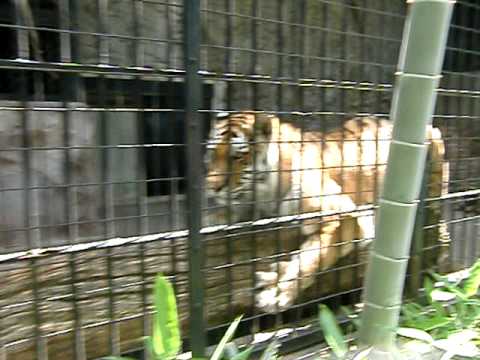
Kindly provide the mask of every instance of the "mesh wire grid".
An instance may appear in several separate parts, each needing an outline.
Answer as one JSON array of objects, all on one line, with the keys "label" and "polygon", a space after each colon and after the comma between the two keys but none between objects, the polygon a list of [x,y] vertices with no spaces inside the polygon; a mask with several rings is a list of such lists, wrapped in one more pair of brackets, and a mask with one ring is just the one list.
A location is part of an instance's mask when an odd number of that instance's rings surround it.
[{"label": "mesh wire grid", "polygon": [[[267,198],[258,185],[272,171],[281,183],[288,172],[260,169],[261,154],[252,146],[251,197],[245,204],[252,213],[247,221],[238,221],[239,206],[230,187],[223,206],[203,198],[205,187],[203,156],[215,116],[248,110],[257,115],[272,114],[300,130],[300,151],[316,142],[326,146],[328,135],[354,116],[388,117],[395,70],[407,5],[385,0],[267,0],[202,0],[197,8],[181,1],[75,0],[10,1],[0,3],[0,33],[5,42],[0,52],[0,163],[0,268],[4,285],[0,291],[0,354],[7,359],[90,359],[132,351],[142,346],[141,336],[149,334],[152,308],[151,283],[157,271],[166,274],[175,285],[186,349],[214,344],[236,314],[245,313],[239,333],[250,341],[255,334],[272,329],[293,328],[292,349],[309,343],[295,344],[297,336],[315,334],[315,327],[309,327],[319,302],[335,306],[360,300],[366,238],[342,238],[342,229],[349,227],[343,221],[333,251],[338,253],[338,262],[324,270],[319,262],[317,270],[297,277],[296,285],[315,280],[287,309],[266,314],[254,305],[261,289],[255,281],[257,272],[280,267],[298,254],[304,240],[301,229],[308,220],[327,226],[338,213],[309,211],[300,205],[286,215],[281,212],[282,203],[310,197],[302,188],[288,199],[279,191]],[[477,258],[478,206],[478,130],[479,6],[472,1],[457,1],[433,124],[441,129],[449,167],[448,194],[432,195],[440,180],[427,177],[415,232],[415,251],[409,278],[414,285],[426,268],[440,270],[437,260],[442,249],[448,248],[443,264],[451,270],[468,266]],[[342,183],[350,167],[338,166],[340,184],[345,193],[358,200],[364,192],[378,193],[378,178],[367,190],[361,176],[356,176],[352,190]],[[225,175],[236,176],[233,162],[227,161]],[[350,141],[345,131],[340,131],[339,143]],[[371,215],[373,203],[357,209]],[[344,259],[339,256],[348,245],[352,249]],[[324,135],[311,141],[311,131]],[[267,215],[261,210],[268,206],[272,211]],[[447,237],[446,242],[437,242],[439,236]],[[255,138],[249,146],[263,141]]]}]

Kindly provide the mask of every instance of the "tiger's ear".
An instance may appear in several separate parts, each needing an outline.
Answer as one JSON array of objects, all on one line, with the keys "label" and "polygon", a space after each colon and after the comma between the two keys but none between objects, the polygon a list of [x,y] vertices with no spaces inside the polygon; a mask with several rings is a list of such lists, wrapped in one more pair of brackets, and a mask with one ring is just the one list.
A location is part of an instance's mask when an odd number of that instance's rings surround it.
[{"label": "tiger's ear", "polygon": [[256,114],[255,119],[255,127],[256,133],[269,139],[278,129],[279,123],[279,119],[275,115],[267,114],[259,113],[261,114]]}]

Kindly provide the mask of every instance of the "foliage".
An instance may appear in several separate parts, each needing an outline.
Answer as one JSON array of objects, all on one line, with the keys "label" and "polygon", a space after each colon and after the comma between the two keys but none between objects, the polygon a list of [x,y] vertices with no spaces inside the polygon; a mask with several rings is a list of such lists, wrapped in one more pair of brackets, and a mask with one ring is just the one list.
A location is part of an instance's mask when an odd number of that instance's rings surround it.
[{"label": "foliage", "polygon": [[176,300],[172,286],[163,276],[157,276],[154,288],[154,298],[156,310],[153,321],[152,337],[147,338],[148,346],[151,350],[153,357],[161,359],[170,359],[175,358],[181,348],[181,340],[177,312]]},{"label": "foliage", "polygon": [[347,344],[344,336],[340,328],[337,323],[336,317],[327,306],[322,304],[319,308],[319,322],[320,326],[324,333],[325,340],[332,350],[336,356],[340,358],[344,357],[348,350]]},{"label": "foliage", "polygon": [[[424,334],[415,338],[427,342],[453,356],[458,355],[469,357],[480,356],[480,351],[477,347],[480,343],[480,300],[477,295],[480,284],[480,259],[468,270],[468,277],[462,281],[455,281],[446,276],[442,276],[435,273],[430,273],[430,277],[425,278],[424,286],[427,303],[422,305],[414,302],[405,304],[402,309],[403,319],[403,325],[408,328],[415,329]],[[431,336],[430,341],[425,337]]]},{"label": "foliage", "polygon": [[[402,306],[402,314],[401,327],[396,331],[401,337],[427,344],[443,351],[442,360],[447,360],[457,355],[471,358],[480,356],[480,349],[476,346],[480,345],[480,300],[477,295],[480,284],[480,259],[469,269],[467,278],[462,281],[451,281],[448,276],[443,276],[430,272],[430,276],[425,278],[424,287],[426,303],[409,302]],[[345,359],[346,349],[346,340],[340,329],[332,312],[325,305],[320,306],[320,325],[325,335],[325,339],[337,358]],[[360,325],[358,317],[351,309],[343,306],[342,310],[356,328]],[[357,355],[356,359],[366,358],[370,349],[366,349]]]},{"label": "foliage", "polygon": [[[175,359],[181,349],[181,341],[176,300],[172,285],[166,278],[159,274],[156,278],[154,288],[154,299],[155,313],[152,328],[152,336],[145,337],[145,349],[151,354],[151,358],[155,360],[171,360]],[[239,352],[231,340],[243,316],[238,316],[230,325],[212,354],[210,360],[220,360],[225,359],[226,348],[230,345],[233,349],[234,355],[228,358],[231,360],[248,360],[253,352],[255,347],[251,346],[244,350]],[[279,345],[277,341],[271,342],[262,355],[261,360],[278,360],[278,349]],[[135,360],[133,358],[110,356],[102,359],[106,360]],[[207,360],[198,358],[192,360]]]},{"label": "foliage", "polygon": [[[442,359],[446,360],[458,355],[466,357],[479,357],[480,351],[476,345],[480,345],[480,300],[477,295],[480,284],[480,258],[469,270],[469,276],[464,281],[452,281],[448,277],[432,273],[424,281],[426,303],[409,302],[402,306],[402,318],[401,327],[396,331],[400,336],[438,348],[444,352]],[[155,312],[151,336],[145,339],[145,346],[155,360],[174,360],[181,348],[181,341],[176,301],[172,286],[161,274],[155,279],[154,296]],[[319,307],[318,322],[324,334],[325,340],[337,358],[344,359],[348,351],[347,341],[332,311],[322,303]],[[242,318],[238,316],[230,325],[209,360],[221,360],[227,358],[234,360],[249,360],[255,347],[250,346],[240,352],[231,340]],[[279,360],[278,349],[280,344],[275,339],[268,346],[261,356],[261,360]],[[359,329],[359,316],[348,307],[341,307],[342,312],[349,320],[354,329]],[[366,359],[372,348],[367,348],[354,355],[355,360]],[[108,357],[104,360],[134,360],[126,357]],[[233,349],[233,354],[226,355],[227,348]]]}]

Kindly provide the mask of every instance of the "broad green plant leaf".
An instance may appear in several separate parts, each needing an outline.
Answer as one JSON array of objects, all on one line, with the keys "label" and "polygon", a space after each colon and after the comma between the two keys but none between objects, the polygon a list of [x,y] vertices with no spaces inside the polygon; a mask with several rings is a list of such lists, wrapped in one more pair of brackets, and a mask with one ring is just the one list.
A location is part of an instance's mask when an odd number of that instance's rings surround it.
[{"label": "broad green plant leaf", "polygon": [[407,319],[411,319],[412,320],[425,317],[425,309],[423,308],[419,305],[415,303],[407,303],[403,305],[401,310]]},{"label": "broad green plant leaf", "polygon": [[401,307],[401,311],[403,316],[403,323],[408,327],[412,327],[417,328],[416,323],[417,325],[417,322],[426,320],[428,316],[425,316],[425,310],[417,304],[415,303],[406,303]]},{"label": "broad green plant leaf", "polygon": [[443,305],[435,301],[433,301],[431,305],[435,310],[435,317],[439,318],[443,318],[448,316],[448,315]]},{"label": "broad green plant leaf", "polygon": [[431,331],[438,328],[443,327],[450,324],[453,320],[448,318],[442,317],[435,317],[431,318],[427,318],[419,320],[416,320],[410,323],[409,321],[409,327],[413,327],[424,331]]},{"label": "broad green plant leaf", "polygon": [[464,293],[463,289],[457,286],[450,283],[446,277],[443,277],[433,272],[430,272],[430,275],[437,281],[442,283],[442,286],[450,292],[454,293],[458,298],[463,299],[467,299],[467,297]]},{"label": "broad green plant leaf", "polygon": [[432,303],[433,300],[431,294],[433,290],[434,292],[434,286],[430,278],[429,277],[425,277],[424,280],[424,286],[425,294],[429,303]]},{"label": "broad green plant leaf", "polygon": [[179,352],[181,348],[181,341],[178,318],[176,300],[173,288],[169,281],[161,275],[157,275],[154,286],[154,302],[156,311],[154,316],[152,334],[150,345],[151,349],[156,357],[168,359],[174,358]]},{"label": "broad green plant leaf", "polygon": [[229,341],[230,341],[234,334],[242,318],[242,315],[236,318],[230,325],[219,343],[215,349],[215,350],[210,360],[219,360],[221,359],[225,349],[225,347]]},{"label": "broad green plant leaf", "polygon": [[326,305],[322,304],[319,307],[319,320],[320,326],[325,336],[325,340],[332,350],[336,356],[341,358],[344,357],[348,350],[345,338],[340,328],[337,323],[336,317]]},{"label": "broad green plant leaf", "polygon": [[469,275],[465,282],[463,286],[463,291],[466,296],[469,297],[476,295],[478,291],[479,285],[480,287],[480,259],[475,262],[475,264],[470,268],[469,273]]},{"label": "broad green plant leaf", "polygon": [[144,347],[146,351],[150,354],[154,354],[153,344],[152,341],[151,337],[147,336],[145,337],[144,338]]}]

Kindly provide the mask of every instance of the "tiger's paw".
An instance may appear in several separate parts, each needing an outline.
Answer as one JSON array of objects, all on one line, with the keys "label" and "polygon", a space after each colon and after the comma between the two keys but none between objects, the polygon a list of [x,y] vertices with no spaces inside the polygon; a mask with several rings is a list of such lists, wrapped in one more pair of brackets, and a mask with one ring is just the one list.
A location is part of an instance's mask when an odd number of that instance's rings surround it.
[{"label": "tiger's paw", "polygon": [[278,273],[275,271],[257,271],[255,274],[255,281],[256,287],[266,287],[271,286],[276,283],[277,283],[278,279]]},{"label": "tiger's paw", "polygon": [[259,293],[255,295],[255,305],[257,309],[267,313],[272,313],[285,310],[293,304],[297,295],[298,285],[296,280],[299,274],[299,261],[298,256],[293,256],[290,261],[283,261],[276,263],[270,264],[270,271],[256,271],[256,287],[261,289]]},{"label": "tiger's paw", "polygon": [[260,291],[255,297],[255,304],[256,308],[263,312],[268,313],[273,313],[283,311],[290,307],[294,302],[294,297],[292,293],[285,285],[288,285],[288,288],[291,288],[293,284],[289,284],[293,282],[289,280],[289,283],[285,284],[281,284],[268,287]]}]

